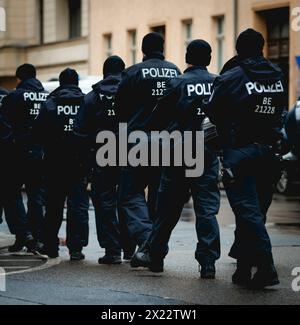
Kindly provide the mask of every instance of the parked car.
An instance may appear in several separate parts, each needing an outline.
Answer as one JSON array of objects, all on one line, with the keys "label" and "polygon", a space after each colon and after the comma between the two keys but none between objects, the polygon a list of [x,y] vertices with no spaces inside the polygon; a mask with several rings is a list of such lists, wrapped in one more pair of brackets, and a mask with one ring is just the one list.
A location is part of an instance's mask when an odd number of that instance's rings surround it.
[{"label": "parked car", "polygon": [[286,194],[294,190],[299,186],[299,190],[300,188],[300,163],[299,158],[292,152],[290,152],[284,156],[283,157],[283,169],[281,177],[275,186],[276,191],[281,194]]},{"label": "parked car", "polygon": [[[98,82],[103,78],[101,77],[93,76],[90,76],[80,79],[79,84],[79,86],[84,94],[88,94],[92,89],[92,86]],[[53,80],[48,82],[43,83],[44,88],[50,93],[59,87],[59,81],[57,80]]]}]

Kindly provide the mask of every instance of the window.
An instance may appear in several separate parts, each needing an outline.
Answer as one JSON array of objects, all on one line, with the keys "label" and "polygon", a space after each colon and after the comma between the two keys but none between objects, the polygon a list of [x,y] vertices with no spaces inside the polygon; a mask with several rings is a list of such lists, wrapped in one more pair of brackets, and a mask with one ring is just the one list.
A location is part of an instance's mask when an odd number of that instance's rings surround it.
[{"label": "window", "polygon": [[129,44],[129,61],[131,65],[133,65],[137,63],[137,34],[136,30],[132,30],[128,32]]},{"label": "window", "polygon": [[221,71],[223,67],[224,63],[224,50],[225,34],[224,27],[225,17],[223,17],[225,16],[215,17],[216,35],[217,55],[217,63],[218,71]]},{"label": "window", "polygon": [[112,34],[108,34],[104,35],[104,50],[105,50],[104,54],[105,58],[109,58],[108,57],[112,56],[113,53],[112,48]]},{"label": "window", "polygon": [[160,25],[162,26],[156,26],[151,28],[151,31],[154,32],[161,34],[165,39],[166,33],[166,29],[165,25]]},{"label": "window", "polygon": [[38,3],[39,21],[39,40],[40,44],[43,44],[44,42],[44,0],[39,0]]},{"label": "window", "polygon": [[183,21],[182,24],[183,30],[182,28],[183,34],[183,52],[182,50],[183,56],[183,62],[185,62],[185,58],[186,50],[187,46],[191,43],[193,35],[193,25],[192,20],[185,20],[187,21]]},{"label": "window", "polygon": [[190,19],[189,21],[184,21],[183,24],[184,42],[184,46],[185,48],[189,45],[192,40],[193,36],[193,23]]},{"label": "window", "polygon": [[69,2],[69,38],[71,39],[81,37],[81,0],[68,0]]},{"label": "window", "polygon": [[290,67],[289,63],[290,53],[290,47],[289,43],[290,41],[289,28],[290,12],[288,7],[276,9],[267,10],[260,13],[264,18],[266,22],[267,32],[267,53],[268,57],[271,61],[279,66],[283,71],[285,75],[285,80],[288,85],[289,83],[289,73]]},{"label": "window", "polygon": [[267,43],[268,57],[272,62],[278,64],[287,74],[289,71],[289,11],[288,7],[283,9],[272,10],[265,12],[265,14],[267,25]]}]

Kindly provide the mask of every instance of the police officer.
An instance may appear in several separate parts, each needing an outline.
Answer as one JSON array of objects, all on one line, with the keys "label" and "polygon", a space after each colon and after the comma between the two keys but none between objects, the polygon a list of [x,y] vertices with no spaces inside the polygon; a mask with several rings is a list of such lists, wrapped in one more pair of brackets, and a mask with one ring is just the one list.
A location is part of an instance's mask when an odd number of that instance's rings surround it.
[{"label": "police officer", "polygon": [[[6,219],[10,232],[15,235],[16,233],[15,227],[18,222],[16,220],[26,220],[26,213],[22,197],[20,192],[18,197],[9,199],[5,202],[4,198],[6,197],[5,193],[7,189],[3,185],[8,182],[2,182],[6,177],[6,173],[8,168],[10,168],[10,163],[7,159],[7,151],[12,144],[12,131],[11,127],[5,119],[3,115],[0,114],[0,149],[2,157],[0,164],[1,164],[0,169],[1,176],[0,177],[1,181],[0,190],[0,224],[3,222],[2,217],[2,213],[5,212]],[[6,89],[0,87],[0,112],[1,112],[2,103],[4,99],[9,93]]]},{"label": "police officer", "polygon": [[10,160],[10,166],[7,179],[8,195],[13,200],[20,196],[20,189],[24,184],[28,198],[27,205],[27,213],[26,220],[23,220],[24,227],[28,230],[22,230],[21,233],[16,235],[16,242],[9,250],[13,252],[21,250],[28,241],[32,243],[32,234],[39,243],[42,222],[44,217],[43,177],[42,172],[42,159],[43,153],[41,147],[34,142],[31,136],[31,130],[33,122],[39,113],[41,105],[47,98],[48,94],[44,89],[40,81],[36,79],[36,70],[34,66],[30,64],[24,64],[17,69],[16,74],[18,82],[16,90],[10,93],[4,100],[2,110],[5,117],[12,128],[14,143]]},{"label": "police officer", "polygon": [[[116,106],[119,112],[120,122],[128,124],[128,133],[139,130],[144,131],[147,129],[147,124],[158,101],[165,93],[167,80],[180,74],[179,69],[172,63],[165,61],[164,54],[164,39],[159,33],[150,33],[143,38],[142,51],[144,56],[143,62],[135,65],[127,69],[124,73],[116,98]],[[124,167],[121,172],[121,176],[119,194],[121,213],[126,219],[130,234],[138,246],[143,250],[143,245],[147,240],[152,230],[152,219],[155,215],[150,215],[149,211],[154,211],[153,206],[156,202],[156,193],[160,178],[160,171],[156,169],[139,167]],[[150,204],[150,209],[147,203],[145,196],[145,190],[148,186],[148,198],[152,198],[148,204]],[[131,263],[132,267],[139,266],[133,257]]]},{"label": "police officer", "polygon": [[[238,56],[228,70],[214,81],[213,94],[204,108],[211,121],[216,124],[223,143],[224,155],[224,163],[235,160],[235,156],[241,151],[246,150],[249,145],[256,146],[257,153],[256,158],[250,159],[246,165],[236,176],[236,181],[229,184],[225,182],[225,186],[228,198],[236,218],[236,225],[235,242],[230,253],[231,257],[237,259],[237,270],[233,276],[233,283],[240,285],[246,285],[252,288],[258,289],[279,284],[278,276],[274,265],[271,242],[264,223],[264,214],[268,208],[263,200],[271,195],[272,187],[265,188],[265,196],[259,195],[262,186],[272,181],[269,175],[273,170],[275,159],[274,151],[277,143],[280,139],[283,121],[282,117],[287,105],[287,99],[283,73],[280,69],[263,57],[264,38],[261,34],[249,28],[239,36],[236,45]],[[252,279],[252,266],[257,266],[258,270]]]},{"label": "police officer", "polygon": [[[3,116],[0,115],[1,138],[1,143],[6,136],[7,138],[8,133],[7,132],[8,128],[7,124],[4,120]],[[3,99],[7,96],[8,92],[7,90],[1,87],[0,88],[0,110],[1,110]],[[0,224],[4,223],[3,222],[2,216],[3,212],[3,203],[1,200],[3,199],[1,195],[0,197]],[[1,153],[2,151],[2,145],[1,147]]]},{"label": "police officer", "polygon": [[59,75],[60,87],[51,93],[48,100],[43,106],[39,115],[34,125],[33,132],[34,136],[42,142],[45,151],[46,179],[46,214],[43,234],[45,246],[41,253],[45,254],[52,258],[58,257],[59,246],[58,233],[63,220],[64,205],[67,198],[67,246],[69,250],[71,260],[77,261],[85,258],[82,252],[83,247],[87,246],[88,242],[88,218],[89,200],[87,192],[87,188],[86,169],[79,158],[78,149],[73,132],[75,119],[77,115],[84,96],[81,90],[78,86],[79,82],[79,78],[77,72],[71,69],[66,69]]},{"label": "police officer", "polygon": [[117,214],[117,189],[120,173],[119,168],[110,166],[100,167],[96,164],[96,157],[95,153],[98,148],[96,145],[96,138],[98,133],[102,131],[110,131],[117,134],[118,126],[118,112],[114,105],[115,95],[121,81],[121,75],[125,68],[125,64],[121,58],[117,56],[111,56],[105,62],[103,68],[104,79],[93,86],[93,90],[85,98],[75,123],[75,134],[88,141],[87,146],[89,146],[93,152],[92,163],[93,170],[92,183],[92,198],[95,209],[96,223],[98,240],[101,247],[105,249],[105,256],[99,259],[99,264],[119,264],[122,262],[121,255],[121,250],[123,247],[125,260],[130,260],[135,251],[135,246],[131,242],[122,217]]},{"label": "police officer", "polygon": [[[154,228],[149,242],[151,259],[150,268],[153,272],[163,272],[163,261],[168,251],[168,242],[172,232],[180,218],[188,192],[192,193],[196,218],[196,229],[198,237],[198,243],[195,256],[201,267],[201,277],[205,279],[215,278],[215,262],[220,256],[220,237],[218,223],[216,217],[220,207],[220,193],[218,188],[219,162],[217,155],[206,146],[205,151],[205,166],[203,175],[195,178],[187,178],[185,172],[185,167],[168,167],[164,168],[158,196],[157,211],[157,218],[154,224]],[[211,47],[205,40],[195,40],[187,46],[186,60],[188,67],[183,75],[173,79],[168,83],[166,95],[159,102],[152,119],[153,126],[156,126],[158,130],[177,131],[183,132],[188,131],[202,131],[202,126],[205,116],[199,107],[195,108],[191,107],[192,102],[199,97],[203,99],[210,96],[212,85],[216,77],[206,70],[211,61]]]}]

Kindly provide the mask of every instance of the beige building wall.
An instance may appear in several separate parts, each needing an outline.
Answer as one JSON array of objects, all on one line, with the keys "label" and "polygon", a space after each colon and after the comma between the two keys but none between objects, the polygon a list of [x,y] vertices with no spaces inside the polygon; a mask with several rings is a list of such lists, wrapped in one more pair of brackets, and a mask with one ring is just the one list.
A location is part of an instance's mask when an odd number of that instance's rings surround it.
[{"label": "beige building wall", "polygon": [[[202,38],[210,40],[214,39],[215,31],[216,27],[212,17],[216,17],[221,15],[225,15],[225,27],[226,31],[225,36],[227,46],[224,55],[225,59],[230,58],[233,54],[233,9],[233,5],[234,1],[230,0],[142,0],[111,0],[108,2],[105,0],[91,0],[91,69],[93,74],[100,70],[101,64],[105,58],[105,42],[103,35],[108,34],[112,34],[113,53],[117,54],[123,57],[128,64],[131,63],[129,57],[128,31],[137,29],[137,46],[139,50],[143,36],[151,30],[151,28],[162,25],[166,25],[166,55],[167,59],[174,62],[182,69],[185,67],[184,56],[184,49],[185,45],[183,25],[184,21],[193,21],[193,38]],[[212,69],[216,71],[216,60],[213,60]],[[138,59],[141,60],[142,56],[140,50],[138,54]]]},{"label": "beige building wall", "polygon": [[[40,15],[40,0],[0,0],[0,6],[5,8],[7,16],[7,31],[0,33],[0,85],[12,88],[16,85],[14,76],[16,67],[25,62],[33,63],[38,68],[38,76],[42,81],[46,81],[54,77],[58,77],[59,72],[68,66],[75,68],[82,75],[87,75],[90,73],[89,64],[89,34],[90,0],[81,0],[81,37],[69,40],[68,0],[43,0],[44,13],[43,26],[40,26],[41,22]],[[43,31],[43,42],[41,42],[41,27]]]}]

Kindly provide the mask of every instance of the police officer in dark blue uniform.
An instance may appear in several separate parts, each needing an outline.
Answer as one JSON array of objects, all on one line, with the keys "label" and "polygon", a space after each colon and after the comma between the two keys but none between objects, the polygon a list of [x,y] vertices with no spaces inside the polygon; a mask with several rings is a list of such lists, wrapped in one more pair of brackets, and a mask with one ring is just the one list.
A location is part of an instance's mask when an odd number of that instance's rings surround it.
[{"label": "police officer in dark blue uniform", "polygon": [[117,191],[117,187],[119,183],[120,171],[118,167],[113,167],[109,166],[101,167],[96,164],[96,152],[98,148],[96,144],[96,139],[99,132],[104,131],[110,131],[117,135],[119,125],[118,120],[118,112],[114,105],[115,95],[121,81],[121,75],[125,68],[125,64],[121,58],[117,56],[111,56],[105,61],[103,69],[104,79],[93,86],[93,91],[88,94],[85,98],[75,123],[75,134],[82,138],[87,140],[87,147],[90,147],[93,152],[92,157],[93,176],[92,177],[92,198],[95,209],[97,233],[100,246],[105,249],[105,256],[99,259],[99,264],[119,264],[122,262],[121,255],[121,250],[124,249],[124,260],[130,260],[135,251],[135,245],[131,244],[126,225],[122,216],[118,216]]},{"label": "police officer in dark blue uniform", "polygon": [[31,131],[33,122],[39,113],[42,103],[46,101],[48,94],[44,89],[40,81],[36,79],[36,71],[35,67],[29,64],[24,64],[17,69],[16,76],[18,80],[18,84],[16,90],[10,93],[4,100],[2,110],[5,117],[12,128],[14,143],[11,152],[9,174],[7,179],[8,195],[11,199],[15,200],[20,197],[20,189],[24,184],[28,198],[27,207],[27,215],[22,224],[28,224],[26,234],[16,235],[16,243],[9,250],[15,252],[20,250],[25,246],[25,242],[33,235],[36,241],[40,241],[42,223],[44,216],[44,200],[43,183],[42,160],[43,153],[41,147],[34,142],[31,136]]},{"label": "police officer in dark blue uniform", "polygon": [[66,69],[59,75],[60,87],[51,93],[48,100],[43,106],[39,115],[34,124],[33,133],[36,138],[41,140],[45,153],[46,185],[46,212],[43,235],[45,248],[40,252],[52,258],[58,257],[59,246],[58,233],[63,220],[63,214],[65,202],[67,198],[67,244],[70,254],[71,260],[77,261],[85,258],[82,252],[83,247],[87,246],[88,242],[88,218],[89,200],[87,190],[87,168],[80,159],[78,146],[73,132],[75,120],[84,97],[84,95],[78,86],[79,82],[79,78],[77,72],[71,69]]},{"label": "police officer in dark blue uniform", "polygon": [[[16,233],[15,226],[19,222],[15,220],[26,220],[26,213],[22,197],[20,191],[18,197],[14,198],[9,198],[4,203],[5,194],[6,190],[4,185],[8,182],[4,182],[6,176],[6,172],[10,166],[10,162],[7,161],[7,157],[6,153],[12,143],[12,131],[11,127],[5,119],[3,115],[0,114],[0,149],[2,157],[0,163],[1,164],[0,171],[1,175],[0,177],[1,181],[0,190],[0,223],[3,223],[2,217],[2,213],[5,212],[6,219],[10,232],[15,235]],[[9,93],[6,89],[0,87],[0,112],[1,112],[2,103],[4,99]]]},{"label": "police officer in dark blue uniform", "polygon": [[[157,209],[157,217],[149,243],[150,247],[150,269],[154,272],[163,272],[163,261],[168,251],[168,243],[172,232],[179,220],[184,206],[187,195],[191,192],[193,197],[196,216],[196,229],[198,237],[198,243],[195,256],[201,267],[201,277],[205,279],[215,278],[215,262],[220,256],[220,237],[218,223],[216,217],[220,207],[220,193],[218,187],[219,165],[218,157],[211,148],[205,147],[205,164],[203,176],[188,178],[185,173],[186,167],[167,167],[163,169],[161,185],[159,189]],[[205,116],[200,107],[190,107],[194,100],[199,97],[203,99],[210,96],[212,85],[216,77],[206,70],[211,61],[211,47],[205,40],[195,40],[188,45],[186,59],[188,67],[184,74],[169,81],[166,94],[159,102],[152,118],[153,127],[157,126],[157,130],[165,130],[169,132],[178,131],[182,134],[186,131],[191,131],[194,135],[198,131],[202,131],[202,127]]]},{"label": "police officer in dark blue uniform", "polygon": [[[258,289],[279,284],[278,276],[274,264],[270,239],[265,226],[265,216],[270,204],[269,198],[272,194],[272,175],[276,164],[275,151],[278,142],[281,138],[281,131],[283,124],[283,115],[287,105],[287,94],[284,82],[284,76],[281,70],[263,57],[264,38],[261,34],[250,29],[242,32],[237,41],[237,50],[238,56],[230,63],[230,67],[215,81],[211,98],[203,107],[210,120],[217,125],[224,152],[224,166],[237,162],[241,157],[240,152],[247,151],[247,147],[256,148],[257,154],[251,153],[235,175],[235,181],[229,183],[224,181],[228,198],[236,218],[236,225],[235,242],[229,255],[237,260],[237,270],[233,277],[233,283]],[[257,266],[258,270],[252,279],[252,266]],[[261,196],[262,188],[265,193]]]},{"label": "police officer in dark blue uniform", "polygon": [[[10,134],[10,128],[5,121],[3,117],[3,116],[0,115],[0,128],[1,143],[2,144],[3,140]],[[0,88],[0,110],[1,110],[3,99],[8,95],[8,91],[5,89],[1,87]],[[0,224],[3,223],[2,215],[3,213],[3,203],[2,201],[3,199],[1,194],[0,199]],[[1,152],[3,155],[3,150],[2,145],[1,145]]]},{"label": "police officer in dark blue uniform", "polygon": [[[142,47],[144,58],[142,63],[132,66],[125,71],[116,98],[116,106],[119,112],[120,122],[128,124],[128,133],[139,130],[144,131],[147,129],[147,124],[158,101],[165,93],[167,80],[178,76],[180,73],[179,69],[172,63],[165,61],[164,54],[164,39],[159,33],[150,33],[144,37]],[[156,193],[160,178],[160,170],[156,168],[140,167],[123,167],[121,173],[120,188],[119,193],[121,213],[126,219],[130,234],[138,246],[142,249],[143,245],[147,240],[152,230],[152,220],[155,215],[150,215],[150,211],[154,211],[153,205],[156,205]],[[148,203],[150,207],[147,204],[145,196],[145,190],[148,186],[148,198],[152,198]],[[133,257],[131,265],[137,266]]]}]

